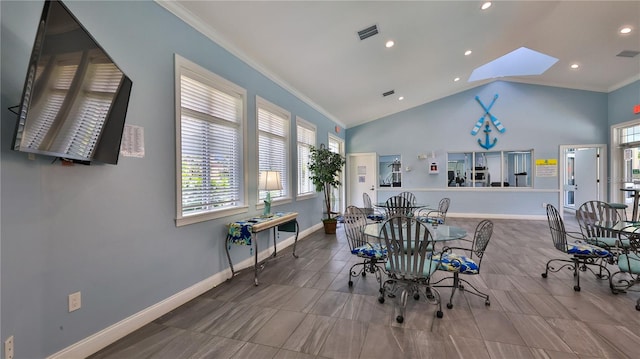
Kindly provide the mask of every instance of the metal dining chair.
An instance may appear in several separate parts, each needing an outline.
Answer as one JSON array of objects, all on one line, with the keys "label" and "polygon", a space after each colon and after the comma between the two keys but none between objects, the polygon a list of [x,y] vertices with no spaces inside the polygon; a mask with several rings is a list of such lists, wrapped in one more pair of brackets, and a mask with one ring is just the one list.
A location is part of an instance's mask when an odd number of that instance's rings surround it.
[{"label": "metal dining chair", "polygon": [[400,196],[391,196],[385,203],[386,217],[390,218],[397,215],[408,216],[412,216],[413,208],[412,204],[406,197]]},{"label": "metal dining chair", "polygon": [[[610,273],[606,266],[602,264],[602,260],[608,260],[613,256],[611,252],[607,250],[597,246],[589,244],[581,232],[567,232],[563,221],[557,209],[552,204],[547,204],[546,209],[551,236],[555,249],[571,257],[555,258],[549,260],[545,267],[545,271],[540,275],[544,278],[547,278],[549,272],[557,272],[564,268],[573,271],[574,284],[573,291],[581,291],[579,272],[591,271],[598,279],[610,279]],[[557,267],[551,265],[555,262],[567,263]],[[597,273],[590,267],[595,266],[600,270]]]},{"label": "metal dining chair", "polygon": [[[450,309],[453,308],[452,300],[457,289],[465,290],[463,283],[470,287],[473,290],[467,292],[485,299],[485,305],[489,306],[490,302],[489,295],[480,291],[474,286],[458,275],[476,275],[480,274],[481,264],[486,249],[493,233],[493,222],[485,219],[479,222],[476,227],[473,240],[470,247],[466,247],[446,246],[442,249],[442,253],[434,256],[433,260],[439,262],[438,270],[451,273],[451,276],[447,276],[433,283],[431,287],[448,287],[452,288],[450,298],[446,308]],[[439,285],[439,283],[449,280],[453,282],[449,285]],[[465,254],[460,254],[461,250]]]},{"label": "metal dining chair", "polygon": [[[629,231],[625,231],[621,232],[621,237],[625,237],[629,244],[624,248],[622,253],[618,255],[617,262],[617,271],[612,274],[609,279],[611,291],[615,294],[622,293],[629,291],[633,291],[638,292],[640,289],[632,289],[635,285],[640,284],[640,228],[634,227]],[[636,302],[635,309],[640,311],[640,297]]]},{"label": "metal dining chair", "polygon": [[381,268],[383,268],[386,257],[386,249],[381,245],[381,241],[378,239],[372,242],[369,241],[369,237],[365,235],[364,229],[367,224],[367,220],[365,214],[357,206],[348,206],[343,216],[345,233],[351,254],[356,256],[362,260],[352,265],[349,272],[349,279],[348,283],[349,287],[353,287],[353,282],[352,278],[356,278],[359,276],[365,277],[367,273],[374,274],[382,291],[382,281]]},{"label": "metal dining chair", "polygon": [[405,191],[400,193],[397,195],[404,197],[413,205],[416,203],[416,196],[411,192]]},{"label": "metal dining chair", "polygon": [[[620,237],[618,231],[611,228],[622,221],[619,213],[617,209],[602,201],[592,200],[584,203],[580,206],[576,212],[576,218],[582,233],[587,243],[601,247],[610,251],[615,255],[619,254],[619,249],[628,247],[630,241],[626,238]],[[605,222],[609,226],[602,226]],[[614,256],[607,259],[613,260]]]},{"label": "metal dining chair", "polygon": [[386,294],[397,299],[396,293],[400,290],[400,311],[396,318],[397,323],[403,323],[408,295],[415,292],[416,288],[424,288],[427,300],[437,305],[436,317],[443,318],[439,291],[429,285],[431,277],[436,270],[438,263],[433,261],[431,248],[434,248],[434,242],[430,232],[424,223],[418,222],[414,217],[403,215],[399,215],[388,218],[383,224],[379,235],[384,238],[384,245],[387,251],[387,261],[385,266],[388,278],[384,283],[378,299],[380,303],[384,303]]},{"label": "metal dining chair", "polygon": [[446,216],[449,208],[450,202],[449,198],[445,197],[440,200],[439,204],[437,209],[421,208],[417,213],[418,220],[422,222],[431,223],[444,224],[446,220]]},{"label": "metal dining chair", "polygon": [[363,206],[364,204],[363,210],[367,218],[368,219],[375,222],[380,222],[385,219],[385,215],[375,208],[373,207],[371,199],[368,193],[363,192]]}]

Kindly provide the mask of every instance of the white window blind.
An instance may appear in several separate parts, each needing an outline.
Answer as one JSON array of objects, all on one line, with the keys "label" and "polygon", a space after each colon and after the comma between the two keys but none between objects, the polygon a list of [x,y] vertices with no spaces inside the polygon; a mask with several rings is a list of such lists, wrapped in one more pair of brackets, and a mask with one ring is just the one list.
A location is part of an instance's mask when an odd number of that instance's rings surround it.
[{"label": "white window blind", "polygon": [[299,119],[297,121],[297,146],[298,168],[298,186],[297,195],[307,195],[315,193],[315,189],[309,177],[308,165],[310,160],[310,150],[311,146],[315,146],[316,140],[316,127],[303,120]]},{"label": "white window blind", "polygon": [[[271,198],[286,197],[289,190],[288,177],[289,179],[288,166],[289,122],[290,117],[289,113],[278,107],[262,99],[258,98],[256,102],[258,106],[257,112],[258,122],[258,171],[276,171],[280,172],[281,185],[283,189],[279,191],[271,191]],[[258,191],[258,200],[260,201],[266,197],[266,191]]]},{"label": "white window blind", "polygon": [[202,74],[197,74],[182,68],[180,77],[179,118],[180,137],[179,162],[181,177],[179,192],[178,219],[185,217],[205,214],[237,207],[242,204],[244,192],[242,157],[242,129],[244,118],[244,94],[216,82],[217,77],[205,78],[200,81]]}]

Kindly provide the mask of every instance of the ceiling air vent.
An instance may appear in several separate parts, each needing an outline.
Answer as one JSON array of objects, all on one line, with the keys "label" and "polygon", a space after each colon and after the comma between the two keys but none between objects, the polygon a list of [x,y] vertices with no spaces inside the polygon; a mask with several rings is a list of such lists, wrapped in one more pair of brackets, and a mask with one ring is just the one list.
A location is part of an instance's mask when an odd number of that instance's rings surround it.
[{"label": "ceiling air vent", "polygon": [[385,97],[391,95],[393,95],[395,92],[395,90],[391,90],[386,92],[385,92],[382,94],[384,98]]},{"label": "ceiling air vent", "polygon": [[626,50],[623,51],[616,55],[618,57],[623,57],[632,58],[640,54],[640,51]]},{"label": "ceiling air vent", "polygon": [[369,27],[362,30],[358,31],[358,35],[361,41],[362,40],[363,40],[379,33],[378,30],[377,25],[373,25]]}]

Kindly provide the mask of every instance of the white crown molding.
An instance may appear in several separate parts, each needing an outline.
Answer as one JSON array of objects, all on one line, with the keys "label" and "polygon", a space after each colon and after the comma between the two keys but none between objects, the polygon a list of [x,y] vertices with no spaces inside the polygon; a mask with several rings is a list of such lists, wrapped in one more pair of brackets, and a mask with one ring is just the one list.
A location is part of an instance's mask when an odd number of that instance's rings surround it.
[{"label": "white crown molding", "polygon": [[340,121],[327,111],[308,97],[283,80],[278,77],[266,69],[256,61],[240,50],[209,25],[203,22],[197,17],[183,7],[179,1],[161,0],[153,0],[159,5],[214,42],[274,82],[285,89],[341,127],[346,128],[345,124]]}]

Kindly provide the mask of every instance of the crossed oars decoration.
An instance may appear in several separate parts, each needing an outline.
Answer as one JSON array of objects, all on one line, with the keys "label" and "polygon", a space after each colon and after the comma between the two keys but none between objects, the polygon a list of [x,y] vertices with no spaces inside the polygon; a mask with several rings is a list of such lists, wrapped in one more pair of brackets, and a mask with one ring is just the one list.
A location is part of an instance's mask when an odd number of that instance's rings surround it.
[{"label": "crossed oars decoration", "polygon": [[498,94],[496,94],[489,105],[490,106],[485,106],[478,96],[475,96],[475,100],[481,105],[485,112],[480,118],[472,129],[471,134],[475,136],[483,125],[484,124],[485,141],[484,143],[478,138],[478,144],[485,149],[489,149],[493,147],[497,142],[497,138],[494,138],[492,142],[490,139],[490,132],[492,131],[490,128],[489,121],[485,121],[485,116],[489,116],[491,121],[500,133],[504,133],[506,129],[504,127],[498,119],[490,112],[492,107],[495,103],[498,97]]}]

